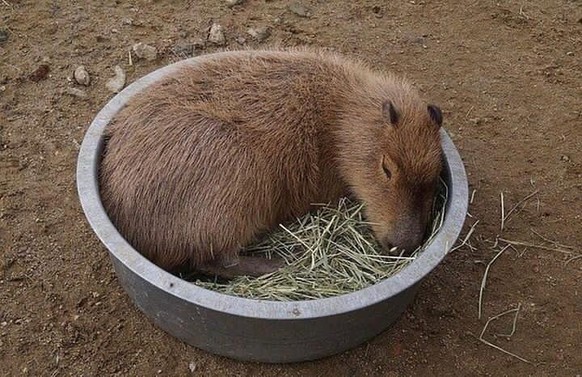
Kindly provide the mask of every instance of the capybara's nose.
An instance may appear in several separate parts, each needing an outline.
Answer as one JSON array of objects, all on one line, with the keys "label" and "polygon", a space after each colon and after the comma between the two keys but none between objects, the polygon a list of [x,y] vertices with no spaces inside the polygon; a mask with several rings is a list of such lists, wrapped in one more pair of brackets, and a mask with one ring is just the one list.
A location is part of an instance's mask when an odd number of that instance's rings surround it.
[{"label": "capybara's nose", "polygon": [[389,237],[384,237],[380,242],[381,245],[385,252],[390,252],[394,247]]},{"label": "capybara's nose", "polygon": [[394,239],[389,237],[384,238],[381,243],[385,251],[391,254],[399,254],[403,252],[406,254],[411,254],[421,245],[422,241],[422,235],[418,236],[411,234],[405,236],[398,239]]},{"label": "capybara's nose", "polygon": [[420,242],[417,242],[414,241],[410,242],[406,242],[402,244],[399,248],[400,250],[404,250],[404,253],[409,254],[413,253],[420,245]]}]

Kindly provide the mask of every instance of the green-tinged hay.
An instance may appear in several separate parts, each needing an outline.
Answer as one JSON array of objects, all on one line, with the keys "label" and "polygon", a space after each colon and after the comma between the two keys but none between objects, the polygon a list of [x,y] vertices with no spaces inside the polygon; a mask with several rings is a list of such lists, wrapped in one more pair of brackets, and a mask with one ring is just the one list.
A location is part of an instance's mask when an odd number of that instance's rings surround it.
[{"label": "green-tinged hay", "polygon": [[[290,224],[280,226],[261,241],[244,250],[243,254],[264,255],[267,259],[276,256],[285,259],[285,266],[273,273],[256,278],[242,276],[227,282],[205,281],[194,275],[184,277],[201,287],[231,295],[248,298],[281,301],[306,300],[330,297],[353,292],[372,285],[397,273],[413,261],[423,248],[418,249],[410,255],[395,254],[394,248],[389,255],[383,253],[363,215],[364,205],[342,198],[336,206],[325,205]],[[444,209],[449,189],[442,180],[433,205],[431,234],[425,245],[431,240],[441,227],[445,216]]]}]

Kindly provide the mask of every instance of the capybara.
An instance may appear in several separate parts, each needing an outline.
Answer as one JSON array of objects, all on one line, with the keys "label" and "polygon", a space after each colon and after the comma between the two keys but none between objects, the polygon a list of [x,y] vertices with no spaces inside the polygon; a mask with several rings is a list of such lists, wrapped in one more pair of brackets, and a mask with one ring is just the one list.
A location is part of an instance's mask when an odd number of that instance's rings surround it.
[{"label": "capybara", "polygon": [[393,75],[375,71],[362,62],[321,50],[291,50],[238,51],[178,70],[131,99],[107,128],[105,148],[100,171],[101,196],[106,210],[119,231],[139,252],[164,269],[174,270],[184,266],[225,276],[242,274],[259,275],[276,269],[276,263],[257,262],[256,258],[239,256],[239,251],[279,224],[299,217],[311,209],[313,203],[332,203],[345,194],[365,202],[365,213],[379,242],[386,248],[414,249],[422,242],[442,166],[439,128],[442,124],[442,114],[438,106],[425,104],[409,83]]}]

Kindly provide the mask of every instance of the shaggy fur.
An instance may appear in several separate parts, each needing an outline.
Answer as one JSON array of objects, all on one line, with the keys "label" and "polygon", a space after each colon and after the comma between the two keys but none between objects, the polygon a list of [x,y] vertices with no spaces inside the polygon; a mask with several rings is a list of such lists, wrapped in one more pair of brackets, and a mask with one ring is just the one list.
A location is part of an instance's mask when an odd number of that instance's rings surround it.
[{"label": "shaggy fur", "polygon": [[[166,269],[189,265],[195,268],[214,263],[237,263],[239,250],[279,224],[305,214],[313,203],[332,202],[349,192],[367,204],[367,215],[379,240],[386,246],[416,247],[423,237],[437,180],[441,170],[440,124],[410,85],[395,76],[374,72],[362,63],[326,52],[305,50],[272,51],[244,51],[230,57],[186,68],[156,84],[130,101],[107,129],[108,140],[101,167],[101,192],[104,205],[113,222],[131,244],[153,262]],[[388,104],[393,107],[396,123],[386,113]]]}]

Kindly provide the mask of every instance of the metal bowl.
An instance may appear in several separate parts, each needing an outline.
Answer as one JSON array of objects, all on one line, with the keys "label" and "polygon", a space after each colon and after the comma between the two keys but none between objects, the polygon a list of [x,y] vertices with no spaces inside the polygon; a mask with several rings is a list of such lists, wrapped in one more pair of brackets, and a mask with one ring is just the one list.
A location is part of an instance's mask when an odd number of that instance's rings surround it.
[{"label": "metal bowl", "polygon": [[327,356],[355,347],[383,331],[400,316],[413,299],[421,281],[431,272],[446,255],[458,237],[465,220],[468,202],[468,191],[466,175],[460,156],[446,132],[442,129],[442,144],[446,160],[444,176],[449,188],[449,197],[446,207],[446,216],[441,230],[420,255],[401,272],[374,285],[356,292],[335,297],[306,301],[280,302],[240,298],[219,293],[198,287],[171,274],[156,266],[134,249],[115,228],[102,206],[98,186],[98,167],[103,146],[103,131],[112,118],[132,96],[144,90],[149,85],[183,66],[194,65],[209,59],[218,59],[226,55],[240,52],[222,52],[188,59],[159,69],[136,81],[113,98],[98,114],[87,131],[78,156],[77,185],[81,204],[90,226],[109,251],[119,281],[140,310],[162,329],[189,344],[213,353],[237,359],[277,363],[311,360]]}]

